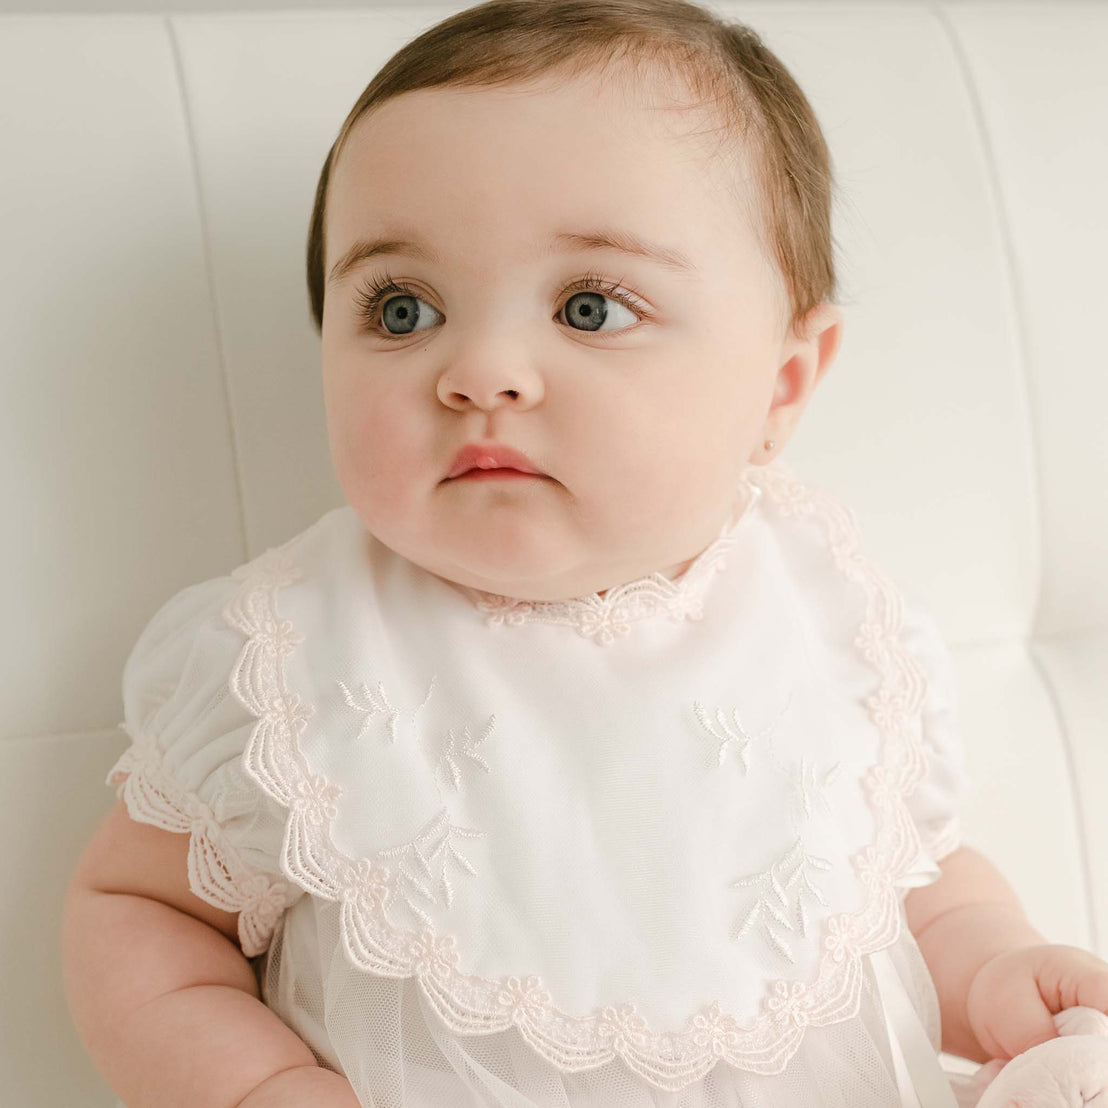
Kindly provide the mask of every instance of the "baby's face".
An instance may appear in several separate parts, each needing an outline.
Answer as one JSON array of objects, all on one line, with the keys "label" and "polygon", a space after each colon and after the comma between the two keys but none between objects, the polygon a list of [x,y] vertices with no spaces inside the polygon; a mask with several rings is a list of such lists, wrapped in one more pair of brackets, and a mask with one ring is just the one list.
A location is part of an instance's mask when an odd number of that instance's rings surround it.
[{"label": "baby's face", "polygon": [[[336,473],[349,502],[380,542],[447,581],[524,599],[551,600],[586,595],[658,571],[674,577],[716,537],[734,503],[739,472],[748,460],[766,461],[763,439],[784,440],[804,401],[794,352],[807,350],[786,332],[784,282],[760,249],[751,219],[734,201],[735,169],[712,157],[718,136],[690,137],[687,132],[716,122],[696,109],[677,114],[668,106],[682,93],[661,76],[652,87],[593,76],[498,89],[431,89],[400,95],[357,121],[335,166],[327,202],[322,368],[329,436]],[[448,477],[460,447],[493,440],[523,452],[542,476]],[[672,264],[586,243],[597,232],[646,240],[686,259]],[[367,315],[367,292],[386,272],[403,288],[386,291]],[[375,239],[391,243],[341,272],[353,249]],[[581,286],[591,274],[604,288]]]}]

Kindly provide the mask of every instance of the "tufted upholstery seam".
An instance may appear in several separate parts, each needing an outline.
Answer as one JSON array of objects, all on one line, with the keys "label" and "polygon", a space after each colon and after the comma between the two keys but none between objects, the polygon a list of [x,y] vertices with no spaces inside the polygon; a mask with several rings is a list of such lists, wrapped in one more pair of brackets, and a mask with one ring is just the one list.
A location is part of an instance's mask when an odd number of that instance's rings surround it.
[{"label": "tufted upholstery seam", "polygon": [[163,18],[169,42],[181,107],[193,186],[201,232],[201,252],[210,302],[225,403],[224,408],[234,468],[235,492],[237,500],[241,557],[245,560],[249,557],[241,458],[234,415],[233,397],[229,379],[228,366],[212,259],[211,237],[203,193],[195,131],[188,97],[181,51],[173,17],[168,15]]},{"label": "tufted upholstery seam", "polygon": [[1034,647],[1033,641],[1028,641],[1027,653],[1039,676],[1048,697],[1061,739],[1073,805],[1072,811],[1077,825],[1080,863],[1082,875],[1084,900],[1088,922],[1091,947],[1094,951],[1101,951],[1099,927],[1094,895],[1093,870],[1089,846],[1087,839],[1087,826],[1073,745],[1063,708],[1054,682]]},{"label": "tufted upholstery seam", "polygon": [[1031,460],[1029,479],[1034,517],[1032,531],[1035,544],[1032,554],[1033,576],[1038,586],[1027,630],[1032,634],[1039,625],[1045,582],[1044,560],[1045,526],[1044,493],[1040,470],[1042,455],[1040,429],[1034,413],[1033,392],[1028,353],[1030,346],[1026,325],[1025,297],[1016,261],[1010,226],[1010,219],[998,164],[973,70],[963,44],[947,11],[941,3],[935,2],[929,4],[948,42],[965,91],[976,134],[987,169],[988,187],[993,197],[1007,289],[1010,295],[1020,380]]},{"label": "tufted upholstery seam", "polygon": [[1093,895],[1092,871],[1085,819],[1072,740],[1055,686],[1034,648],[1045,588],[1044,550],[1045,546],[1045,514],[1043,482],[1040,470],[1042,456],[1040,427],[1035,417],[1034,392],[1029,365],[1029,341],[1026,324],[1025,297],[1017,265],[1008,212],[997,159],[972,67],[956,28],[943,4],[934,1],[929,5],[949,44],[966,93],[975,128],[987,168],[988,182],[996,206],[998,232],[1013,314],[1019,370],[1030,448],[1031,462],[1029,478],[1032,488],[1031,502],[1035,514],[1033,564],[1037,590],[1025,643],[1026,652],[1037,672],[1049,699],[1059,732],[1071,797],[1071,810],[1076,818],[1084,901],[1090,935],[1095,949],[1099,949],[1099,930]]}]

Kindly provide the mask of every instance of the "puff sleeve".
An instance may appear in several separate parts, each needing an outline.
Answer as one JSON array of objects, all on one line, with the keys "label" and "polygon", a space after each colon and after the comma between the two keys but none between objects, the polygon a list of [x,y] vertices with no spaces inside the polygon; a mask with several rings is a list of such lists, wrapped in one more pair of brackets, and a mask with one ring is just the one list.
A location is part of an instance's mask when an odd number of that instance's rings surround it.
[{"label": "puff sleeve", "polygon": [[907,605],[900,639],[922,668],[928,686],[921,716],[921,738],[928,770],[907,799],[908,808],[919,833],[926,864],[938,862],[963,844],[959,811],[969,786],[958,716],[958,683],[953,657],[931,615],[919,606]]},{"label": "puff sleeve", "polygon": [[227,682],[245,643],[243,636],[223,619],[223,608],[234,596],[238,585],[229,575],[186,587],[163,604],[143,630],[126,660],[122,680],[124,722],[119,725],[133,740],[106,777],[134,820],[189,836],[188,875],[190,888],[199,898],[225,911],[239,913],[239,942],[248,958],[266,952],[282,914],[305,892],[285,879],[279,864],[285,823],[283,810],[246,775],[240,762],[256,720],[233,696]]}]

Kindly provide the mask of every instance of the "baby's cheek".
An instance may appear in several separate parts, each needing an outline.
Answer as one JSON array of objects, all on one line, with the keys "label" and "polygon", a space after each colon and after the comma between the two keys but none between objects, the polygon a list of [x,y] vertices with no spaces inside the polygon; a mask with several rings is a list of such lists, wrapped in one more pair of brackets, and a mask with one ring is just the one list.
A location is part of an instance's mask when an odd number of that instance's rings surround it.
[{"label": "baby's cheek", "polygon": [[396,549],[410,541],[413,530],[419,530],[435,497],[441,495],[439,484],[449,467],[452,456],[450,444],[444,444],[436,451],[433,436],[420,434],[417,418],[396,419],[385,406],[375,404],[351,409],[343,415],[335,465],[336,473],[348,503],[354,507],[371,532]]},{"label": "baby's cheek", "polygon": [[409,410],[390,404],[388,398],[370,393],[362,397],[353,392],[335,415],[340,431],[339,442],[345,466],[354,481],[391,486],[430,476],[437,462],[419,434],[416,419],[410,415],[397,415]]}]

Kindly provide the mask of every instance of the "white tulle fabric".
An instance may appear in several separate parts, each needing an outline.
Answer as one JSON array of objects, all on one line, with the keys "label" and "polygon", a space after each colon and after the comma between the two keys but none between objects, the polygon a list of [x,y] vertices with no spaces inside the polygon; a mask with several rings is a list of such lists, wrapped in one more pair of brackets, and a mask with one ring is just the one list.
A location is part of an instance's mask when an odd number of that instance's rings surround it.
[{"label": "white tulle fabric", "polygon": [[321,1063],[347,1075],[364,1105],[675,1106],[895,1105],[901,1103],[869,954],[885,949],[938,1051],[938,1009],[931,981],[901,914],[906,889],[937,878],[936,861],[959,845],[958,802],[964,788],[950,657],[926,614],[905,608],[898,592],[862,552],[852,513],[776,464],[744,470],[733,513],[717,539],[674,581],[657,574],[596,595],[558,603],[522,602],[460,588],[427,573],[377,542],[345,506],[228,576],[185,589],[159,610],[135,646],[124,673],[125,727],[134,742],[110,773],[133,817],[193,836],[188,875],[196,895],[240,915],[240,941],[256,962],[265,1000],[311,1047]]}]

